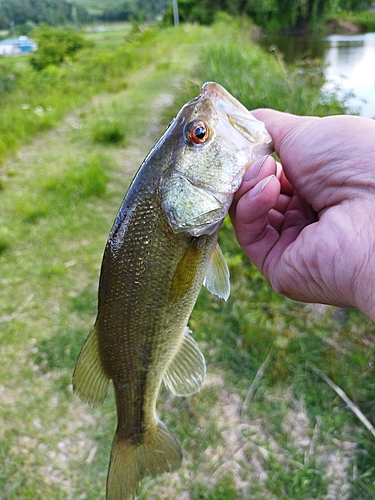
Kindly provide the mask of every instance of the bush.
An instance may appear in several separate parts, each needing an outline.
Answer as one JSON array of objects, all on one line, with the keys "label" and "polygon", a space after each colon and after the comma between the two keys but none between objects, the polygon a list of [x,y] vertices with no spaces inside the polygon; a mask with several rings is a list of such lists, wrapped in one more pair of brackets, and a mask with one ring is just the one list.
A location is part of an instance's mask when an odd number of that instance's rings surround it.
[{"label": "bush", "polygon": [[116,144],[124,142],[125,136],[125,128],[124,123],[120,120],[116,119],[102,118],[93,124],[91,133],[93,141],[100,144]]},{"label": "bush", "polygon": [[33,32],[33,36],[38,46],[37,52],[31,57],[30,62],[35,69],[40,71],[50,65],[59,65],[67,58],[72,56],[81,49],[85,47],[86,43],[82,35],[82,34],[74,32],[73,30],[61,28],[54,28],[45,24],[36,28]]},{"label": "bush", "polygon": [[12,91],[13,89],[16,85],[17,81],[15,73],[4,65],[3,65],[1,66],[0,67],[0,98],[1,100],[2,96]]},{"label": "bush", "polygon": [[[211,8],[209,0],[204,0],[201,2],[197,2],[192,3],[191,0],[179,0],[178,5],[179,20],[183,23],[192,23],[196,22],[203,25],[208,25],[213,23],[215,15],[217,8]],[[173,24],[174,20],[173,9],[171,5],[164,14],[163,20],[165,24]]]}]

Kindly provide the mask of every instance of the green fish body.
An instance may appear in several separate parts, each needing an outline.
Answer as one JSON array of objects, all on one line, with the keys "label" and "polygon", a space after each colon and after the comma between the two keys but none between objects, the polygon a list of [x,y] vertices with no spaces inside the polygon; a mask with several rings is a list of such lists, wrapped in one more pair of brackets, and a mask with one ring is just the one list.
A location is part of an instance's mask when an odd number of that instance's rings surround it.
[{"label": "green fish body", "polygon": [[229,296],[229,271],[217,243],[219,227],[228,210],[234,193],[240,184],[246,167],[257,158],[272,151],[271,139],[264,127],[246,109],[218,84],[208,83],[203,86],[199,96],[185,105],[143,163],[134,179],[122,204],[108,239],[103,258],[98,297],[98,312],[95,324],[80,353],[73,378],[73,390],[88,404],[100,405],[105,398],[110,380],[114,385],[118,422],[113,443],[107,481],[107,500],[129,500],[134,498],[143,477],[175,469],[181,465],[182,453],[179,445],[156,415],[156,402],[162,382],[175,394],[187,396],[198,392],[203,384],[206,371],[204,358],[187,327],[187,323],[203,282],[211,292],[225,299]]}]

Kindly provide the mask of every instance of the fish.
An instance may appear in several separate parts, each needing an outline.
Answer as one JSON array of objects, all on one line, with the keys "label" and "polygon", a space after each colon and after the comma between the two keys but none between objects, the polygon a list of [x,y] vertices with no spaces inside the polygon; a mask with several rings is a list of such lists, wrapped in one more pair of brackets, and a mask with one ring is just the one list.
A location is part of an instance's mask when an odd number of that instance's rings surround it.
[{"label": "fish", "polygon": [[178,396],[189,396],[200,391],[206,375],[205,360],[188,326],[189,318],[203,283],[209,291],[226,300],[230,294],[229,272],[227,264],[218,244],[219,229],[246,170],[256,159],[273,151],[272,140],[263,123],[257,120],[245,107],[220,85],[214,82],[207,82],[202,86],[199,96],[185,104],[141,165],[126,194],[109,235],[104,252],[99,282],[97,318],[79,355],[73,375],[73,390],[83,401],[95,406],[102,404],[112,380],[117,412],[117,426],[112,445],[106,488],[106,500],[129,500],[134,498],[144,477],[170,471],[180,467],[183,457],[181,447],[157,415],[156,402],[162,385]]}]

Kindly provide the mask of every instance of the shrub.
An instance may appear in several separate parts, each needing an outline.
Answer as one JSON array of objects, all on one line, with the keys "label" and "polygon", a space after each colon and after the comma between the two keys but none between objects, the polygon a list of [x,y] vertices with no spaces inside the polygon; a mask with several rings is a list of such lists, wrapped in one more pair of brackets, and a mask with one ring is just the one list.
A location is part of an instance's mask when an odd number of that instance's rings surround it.
[{"label": "shrub", "polygon": [[17,82],[16,76],[14,72],[7,68],[6,66],[2,65],[0,71],[0,98],[1,100],[2,96],[8,93],[13,90]]},{"label": "shrub", "polygon": [[30,62],[35,69],[40,71],[50,65],[60,65],[68,57],[70,57],[80,50],[85,47],[86,43],[82,35],[70,29],[58,28],[54,28],[45,24],[36,28],[33,32],[33,36],[38,46],[36,53],[31,57]]},{"label": "shrub", "polygon": [[93,124],[91,133],[93,141],[100,144],[117,144],[123,142],[125,135],[125,129],[124,125],[120,120],[116,119],[105,118],[97,119],[97,122]]}]

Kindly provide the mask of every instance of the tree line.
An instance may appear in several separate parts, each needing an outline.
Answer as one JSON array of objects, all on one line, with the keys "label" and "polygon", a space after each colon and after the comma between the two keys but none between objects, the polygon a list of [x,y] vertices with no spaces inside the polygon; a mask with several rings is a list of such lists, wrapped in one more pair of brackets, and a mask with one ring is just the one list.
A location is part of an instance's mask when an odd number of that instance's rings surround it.
[{"label": "tree line", "polygon": [[78,5],[69,3],[65,0],[0,0],[0,29],[8,29],[17,26],[28,26],[31,28],[33,24],[46,23],[50,25],[63,25],[69,23],[74,23],[76,17],[83,23],[90,22],[90,16],[86,9]]},{"label": "tree line", "polygon": [[[358,12],[366,10],[371,7],[373,0],[202,0],[198,2],[190,0],[178,0],[180,22],[198,22],[204,24],[211,24],[215,17],[216,13],[222,11],[234,16],[249,16],[259,26],[269,31],[279,30],[306,29],[324,24],[326,14],[334,14],[340,12]],[[173,15],[172,9],[170,6],[165,15],[165,19],[172,23]]]},{"label": "tree line", "polygon": [[[178,0],[178,9],[181,22],[197,22],[203,24],[208,24],[212,23],[217,13],[221,11],[234,16],[250,16],[256,24],[268,30],[287,29],[304,29],[322,24],[324,18],[328,13],[332,14],[342,11],[352,11],[356,12],[368,9],[372,6],[373,0],[199,0]],[[121,0],[116,4],[107,7],[100,16],[96,15],[95,20],[84,7],[62,0],[0,0],[0,29],[8,29],[15,25],[28,25],[44,23],[51,25],[59,25],[70,24],[75,22],[86,23],[93,21],[150,21],[164,17],[165,22],[173,23],[172,0]]]}]

